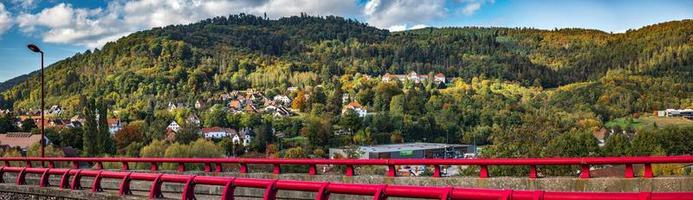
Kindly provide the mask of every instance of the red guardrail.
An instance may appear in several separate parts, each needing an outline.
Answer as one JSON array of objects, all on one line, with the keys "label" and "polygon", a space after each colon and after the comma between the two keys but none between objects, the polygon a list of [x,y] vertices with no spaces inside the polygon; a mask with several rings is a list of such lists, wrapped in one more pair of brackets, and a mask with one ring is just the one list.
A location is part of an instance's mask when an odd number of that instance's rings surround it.
[{"label": "red guardrail", "polygon": [[81,190],[81,177],[94,177],[91,188],[92,192],[103,192],[101,185],[102,179],[121,179],[118,194],[122,196],[131,194],[130,182],[134,180],[139,181],[151,181],[152,183],[149,189],[149,199],[163,198],[161,187],[165,183],[184,183],[180,198],[186,200],[195,199],[194,185],[208,185],[223,186],[221,193],[221,200],[234,200],[234,192],[237,187],[257,188],[265,189],[263,200],[274,200],[278,190],[286,190],[316,192],[316,200],[328,200],[330,194],[364,195],[374,196],[373,200],[383,200],[389,197],[418,198],[447,200],[462,199],[476,199],[553,200],[588,199],[619,200],[633,199],[646,200],[657,200],[661,199],[674,200],[693,200],[693,192],[632,192],[616,193],[594,192],[565,192],[531,191],[488,189],[470,189],[450,187],[433,187],[365,184],[351,184],[324,182],[316,182],[285,180],[261,179],[211,176],[180,175],[148,173],[120,172],[96,170],[42,168],[14,167],[1,166],[0,171],[0,181],[3,181],[4,172],[17,173],[16,180],[16,185],[26,185],[26,174],[40,174],[39,187],[49,187],[49,180],[52,175],[60,175],[59,189]]},{"label": "red guardrail", "polygon": [[581,166],[580,178],[590,178],[590,165],[625,165],[625,178],[635,177],[633,165],[638,164],[644,165],[643,177],[648,178],[653,177],[652,164],[673,163],[693,164],[693,156],[661,156],[657,157],[594,157],[572,158],[515,158],[493,159],[376,159],[370,160],[348,159],[268,159],[242,158],[125,158],[121,157],[101,158],[61,157],[48,157],[44,158],[34,157],[14,157],[0,158],[4,162],[4,166],[11,166],[10,162],[15,161],[24,162],[26,167],[31,167],[33,162],[47,162],[49,168],[54,168],[56,162],[71,162],[73,170],[79,168],[79,162],[95,163],[96,169],[103,169],[103,163],[121,163],[121,170],[129,170],[129,163],[151,163],[150,171],[158,171],[160,163],[177,163],[179,172],[185,171],[185,164],[190,163],[203,164],[205,172],[211,172],[213,168],[217,172],[223,172],[223,164],[240,164],[240,173],[249,173],[248,165],[274,165],[273,173],[280,174],[282,165],[302,165],[309,166],[309,175],[316,175],[318,171],[316,165],[334,165],[345,166],[345,176],[355,176],[354,166],[388,166],[387,176],[396,176],[396,165],[419,165],[434,166],[434,177],[441,177],[441,165],[478,166],[480,170],[480,178],[489,178],[488,166],[530,166],[529,178],[538,178],[537,171],[537,166],[557,165],[570,166]]}]

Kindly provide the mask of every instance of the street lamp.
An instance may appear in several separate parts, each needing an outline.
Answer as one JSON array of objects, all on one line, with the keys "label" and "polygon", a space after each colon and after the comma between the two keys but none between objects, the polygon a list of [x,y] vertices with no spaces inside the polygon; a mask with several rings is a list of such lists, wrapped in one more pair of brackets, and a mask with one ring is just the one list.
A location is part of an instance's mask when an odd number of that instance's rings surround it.
[{"label": "street lamp", "polygon": [[44,52],[37,46],[33,44],[30,44],[26,46],[32,51],[36,53],[40,53],[41,55],[41,70],[40,75],[41,75],[40,79],[41,85],[41,109],[40,107],[41,113],[41,137],[40,144],[41,142],[40,155],[41,157],[45,157],[45,142],[46,144],[45,137],[45,93],[44,72]]}]

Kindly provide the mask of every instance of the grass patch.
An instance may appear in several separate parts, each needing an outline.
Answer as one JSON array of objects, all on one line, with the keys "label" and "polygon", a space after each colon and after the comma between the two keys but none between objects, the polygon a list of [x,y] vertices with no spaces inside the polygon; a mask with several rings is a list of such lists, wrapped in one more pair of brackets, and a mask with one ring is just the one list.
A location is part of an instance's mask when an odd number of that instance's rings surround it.
[{"label": "grass patch", "polygon": [[623,129],[629,128],[636,129],[634,128],[647,127],[654,126],[656,123],[657,127],[676,126],[680,126],[693,125],[693,121],[685,118],[679,117],[667,117],[647,116],[643,116],[637,119],[629,117],[619,118],[609,121],[604,125],[608,128],[613,128],[618,126]]}]

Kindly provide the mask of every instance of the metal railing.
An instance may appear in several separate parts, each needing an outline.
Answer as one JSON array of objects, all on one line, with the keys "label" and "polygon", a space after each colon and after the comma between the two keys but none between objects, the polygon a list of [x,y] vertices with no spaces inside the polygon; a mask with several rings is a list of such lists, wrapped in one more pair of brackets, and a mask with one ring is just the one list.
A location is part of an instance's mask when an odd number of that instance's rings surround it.
[{"label": "metal railing", "polygon": [[362,195],[373,196],[373,200],[383,200],[389,197],[417,198],[449,200],[462,199],[495,199],[534,200],[538,199],[549,200],[585,199],[624,200],[628,199],[651,200],[665,199],[670,200],[684,199],[689,200],[693,199],[693,192],[629,192],[617,193],[595,192],[566,192],[532,191],[488,189],[474,189],[450,187],[435,187],[367,184],[354,184],[265,179],[242,178],[213,176],[179,175],[158,173],[143,173],[77,169],[11,167],[1,166],[0,171],[0,181],[4,180],[4,172],[16,173],[16,185],[26,185],[26,174],[41,174],[38,187],[49,187],[51,174],[61,176],[58,187],[62,189],[79,190],[83,189],[80,182],[83,177],[94,177],[90,188],[92,192],[103,192],[101,185],[103,179],[120,179],[118,195],[123,196],[133,194],[130,185],[131,181],[150,181],[149,199],[163,198],[162,187],[163,183],[184,183],[180,198],[186,200],[195,199],[195,185],[204,185],[223,186],[221,193],[221,199],[226,200],[234,199],[234,193],[237,187],[265,189],[263,196],[263,200],[275,200],[278,190],[316,192],[315,200],[328,200],[331,194]]},{"label": "metal railing", "polygon": [[23,162],[25,167],[32,167],[32,162],[47,163],[47,168],[54,168],[56,162],[67,162],[72,163],[72,169],[78,169],[81,162],[93,163],[96,169],[103,169],[103,163],[121,163],[121,169],[125,171],[130,169],[129,163],[150,163],[150,171],[159,171],[159,165],[163,163],[170,163],[177,164],[177,172],[186,172],[186,164],[203,164],[205,172],[221,172],[225,170],[222,164],[236,164],[240,166],[240,173],[250,173],[249,165],[272,165],[274,174],[282,174],[282,166],[291,165],[297,165],[308,166],[308,174],[313,175],[318,174],[317,165],[345,166],[345,176],[355,176],[355,166],[387,166],[387,176],[396,176],[396,166],[409,165],[424,165],[433,167],[433,177],[441,177],[441,166],[479,166],[479,178],[490,177],[488,166],[529,166],[529,178],[538,178],[537,166],[580,166],[580,178],[590,178],[590,167],[598,165],[625,165],[624,178],[631,178],[635,177],[633,165],[640,164],[644,166],[643,177],[650,178],[654,176],[651,164],[679,163],[684,164],[693,163],[693,156],[660,156],[658,157],[594,157],[572,158],[514,158],[492,159],[373,159],[369,160],[351,159],[267,159],[245,158],[128,158],[120,157],[98,158],[68,157],[48,157],[44,158],[34,157],[12,157],[0,158],[6,167],[12,167],[11,162]]}]

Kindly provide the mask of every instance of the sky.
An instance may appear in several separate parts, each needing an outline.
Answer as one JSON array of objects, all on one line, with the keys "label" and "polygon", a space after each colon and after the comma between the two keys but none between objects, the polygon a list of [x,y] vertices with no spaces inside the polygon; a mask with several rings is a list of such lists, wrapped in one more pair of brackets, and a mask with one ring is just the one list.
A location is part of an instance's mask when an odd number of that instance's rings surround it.
[{"label": "sky", "polygon": [[38,44],[45,52],[46,66],[80,52],[101,47],[106,43],[137,31],[174,24],[186,24],[212,17],[243,13],[268,16],[273,19],[305,13],[322,16],[336,15],[359,20],[379,28],[398,31],[428,27],[461,27],[465,26],[502,27],[528,27],[544,29],[565,28],[586,28],[618,33],[652,24],[674,20],[693,19],[693,0],[687,0],[112,0],[80,0],[70,1],[48,0],[0,0],[0,82],[39,69],[40,56],[33,54],[25,47],[30,43]]}]

